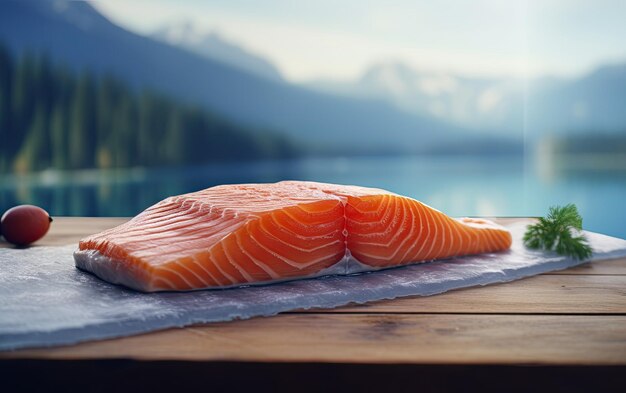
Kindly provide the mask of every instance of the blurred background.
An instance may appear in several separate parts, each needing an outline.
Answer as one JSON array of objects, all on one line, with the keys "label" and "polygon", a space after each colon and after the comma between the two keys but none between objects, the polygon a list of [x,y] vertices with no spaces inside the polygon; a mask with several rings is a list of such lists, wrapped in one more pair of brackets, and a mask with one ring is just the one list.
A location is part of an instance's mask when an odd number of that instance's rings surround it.
[{"label": "blurred background", "polygon": [[588,229],[626,238],[626,2],[622,0],[436,1],[334,1],[296,2],[284,0],[241,1],[108,0],[86,2],[61,0],[0,0],[0,209],[27,202],[40,205],[53,215],[132,216],[163,198],[219,184],[297,179],[380,187],[421,200],[453,216],[543,216],[550,205],[576,203]]}]

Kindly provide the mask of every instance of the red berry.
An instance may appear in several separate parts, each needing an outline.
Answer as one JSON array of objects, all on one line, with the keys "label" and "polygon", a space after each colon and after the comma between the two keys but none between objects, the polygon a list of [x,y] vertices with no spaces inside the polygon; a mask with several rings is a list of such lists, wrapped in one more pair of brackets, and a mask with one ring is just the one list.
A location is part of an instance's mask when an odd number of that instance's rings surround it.
[{"label": "red berry", "polygon": [[27,245],[36,241],[43,237],[47,232],[50,226],[52,219],[47,212],[39,207],[31,205],[21,205],[12,208],[6,211],[0,220],[0,225],[2,228],[2,233],[7,241],[16,245],[21,246]]}]

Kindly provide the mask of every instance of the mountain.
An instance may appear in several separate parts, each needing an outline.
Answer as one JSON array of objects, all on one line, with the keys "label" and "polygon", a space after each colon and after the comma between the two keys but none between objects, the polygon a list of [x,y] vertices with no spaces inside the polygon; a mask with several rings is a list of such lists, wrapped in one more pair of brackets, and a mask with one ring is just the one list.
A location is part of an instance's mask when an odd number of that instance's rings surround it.
[{"label": "mountain", "polygon": [[276,81],[282,81],[283,79],[278,69],[270,62],[262,57],[244,49],[237,45],[226,40],[216,32],[204,33],[200,31],[189,21],[182,21],[182,22],[166,25],[154,32],[151,36],[157,40],[181,47],[211,59],[219,61],[252,74]]},{"label": "mountain", "polygon": [[43,55],[25,55],[15,59],[0,43],[0,142],[0,174],[7,172],[23,173],[50,169],[73,169],[177,166],[218,162],[292,158],[300,153],[285,136],[242,127],[207,110],[200,110],[195,106],[186,106],[154,91],[144,91],[138,94],[121,81],[102,74],[96,78],[88,72],[71,72],[65,67],[53,64]]},{"label": "mountain", "polygon": [[447,73],[418,71],[404,64],[398,62],[377,64],[369,68],[355,81],[342,83],[319,80],[310,82],[305,86],[316,90],[356,98],[377,98],[404,110],[420,115],[428,115],[453,122],[462,126],[493,133],[526,134],[534,137],[548,133],[567,133],[600,130],[604,132],[623,132],[626,128],[626,69],[626,63],[601,67],[587,75],[574,79],[547,77],[532,79],[527,82],[514,78],[470,78]]},{"label": "mountain", "polygon": [[400,109],[422,116],[429,116],[452,122],[464,127],[468,127],[485,132],[519,131],[519,127],[511,127],[510,119],[517,116],[521,120],[521,112],[515,110],[515,105],[521,102],[519,92],[524,85],[519,81],[503,79],[469,78],[443,72],[434,72],[418,71],[400,62],[388,62],[373,65],[364,71],[360,78],[354,81],[342,83],[320,80],[310,82],[305,85],[316,91],[332,93],[348,97],[377,99],[387,102]]},{"label": "mountain", "polygon": [[527,115],[529,132],[535,134],[543,132],[552,132],[557,133],[564,130],[574,133],[596,132],[611,133],[626,133],[626,63],[602,66],[589,73],[578,78],[567,80],[553,80],[548,83],[542,80],[537,80],[530,84]]},{"label": "mountain", "polygon": [[347,153],[397,151],[423,151],[434,145],[442,146],[449,142],[473,137],[465,129],[428,117],[415,115],[396,108],[391,104],[379,100],[339,97],[261,78],[180,48],[132,33],[112,23],[99,13],[89,3],[64,0],[48,1],[23,0],[19,1],[0,1],[0,39],[14,52],[32,51],[48,53],[52,61],[60,61],[75,69],[87,69],[93,73],[109,73],[132,84],[137,89],[154,88],[182,101],[201,105],[245,125],[278,130],[299,141],[309,149],[326,152],[335,151]]}]

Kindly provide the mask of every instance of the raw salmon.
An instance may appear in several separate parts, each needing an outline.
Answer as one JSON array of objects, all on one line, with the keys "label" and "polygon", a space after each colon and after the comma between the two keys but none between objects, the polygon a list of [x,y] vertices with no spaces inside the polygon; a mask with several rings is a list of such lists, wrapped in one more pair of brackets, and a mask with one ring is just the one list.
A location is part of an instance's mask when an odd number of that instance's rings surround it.
[{"label": "raw salmon", "polygon": [[123,225],[82,239],[74,255],[77,268],[89,271],[106,280],[146,292],[191,290],[270,282],[331,274],[345,274],[464,255],[507,250],[511,244],[511,235],[506,229],[487,220],[466,218],[454,219],[416,200],[379,189],[299,181],[285,181],[273,184],[223,185],[188,194],[168,198],[149,208]]}]

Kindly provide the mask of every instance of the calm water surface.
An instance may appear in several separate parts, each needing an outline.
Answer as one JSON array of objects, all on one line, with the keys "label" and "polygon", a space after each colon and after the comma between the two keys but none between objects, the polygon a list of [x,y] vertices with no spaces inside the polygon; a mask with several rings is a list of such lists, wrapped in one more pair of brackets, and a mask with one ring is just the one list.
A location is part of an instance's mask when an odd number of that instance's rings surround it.
[{"label": "calm water surface", "polygon": [[290,161],[211,165],[200,167],[169,169],[111,171],[88,171],[66,174],[51,172],[28,176],[4,176],[0,184],[0,208],[5,209],[15,204],[30,203],[42,206],[54,215],[99,216],[132,216],[154,203],[168,196],[194,191],[218,184],[252,182],[271,182],[288,179],[308,180],[378,187],[416,198],[452,216],[537,216],[546,214],[549,205],[575,203],[582,213],[586,229],[626,238],[626,176],[622,173],[554,173],[537,167],[529,160],[521,157],[384,157],[311,159]]}]

